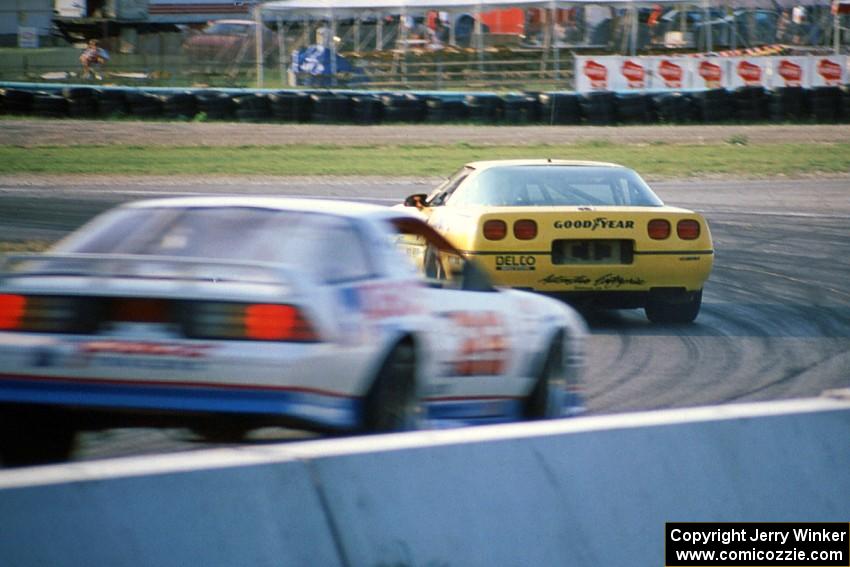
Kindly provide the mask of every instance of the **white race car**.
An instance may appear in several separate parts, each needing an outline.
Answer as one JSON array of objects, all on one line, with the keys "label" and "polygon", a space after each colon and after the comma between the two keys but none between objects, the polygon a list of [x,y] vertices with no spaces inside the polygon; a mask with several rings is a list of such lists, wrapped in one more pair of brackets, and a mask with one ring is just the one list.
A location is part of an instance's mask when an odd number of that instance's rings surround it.
[{"label": "white race car", "polygon": [[345,202],[270,198],[216,197],[167,199],[131,203],[105,213],[42,254],[7,256],[0,279],[0,445],[5,464],[62,460],[70,454],[75,431],[132,425],[189,427],[204,436],[234,439],[253,428],[275,424],[321,431],[388,431],[458,422],[479,423],[564,416],[582,411],[578,385],[586,328],[581,316],[561,302],[527,292],[493,288],[486,275],[423,221],[403,210]]}]

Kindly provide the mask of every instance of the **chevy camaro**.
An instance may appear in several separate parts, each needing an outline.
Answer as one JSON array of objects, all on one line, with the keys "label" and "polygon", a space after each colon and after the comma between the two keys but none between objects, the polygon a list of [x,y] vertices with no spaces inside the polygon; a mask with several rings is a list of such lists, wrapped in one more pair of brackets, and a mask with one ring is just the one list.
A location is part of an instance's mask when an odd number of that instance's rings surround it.
[{"label": "chevy camaro", "polygon": [[410,195],[403,204],[416,210],[468,258],[477,258],[497,285],[534,291],[568,300],[605,308],[644,308],[649,320],[659,323],[691,323],[700,311],[703,287],[712,269],[714,251],[709,228],[703,216],[692,211],[665,205],[634,170],[608,163],[555,160],[506,160],[468,163],[430,194]]},{"label": "chevy camaro", "polygon": [[443,424],[480,423],[565,416],[581,411],[578,383],[583,357],[584,322],[574,310],[555,300],[531,293],[493,288],[485,272],[466,259],[432,228],[409,211],[354,203],[270,198],[214,197],[154,200],[128,204],[101,215],[44,253],[6,257],[0,277],[0,452],[5,465],[62,460],[70,454],[75,431],[139,425],[188,427],[206,438],[235,439],[256,426],[281,425],[321,431],[377,432]]}]

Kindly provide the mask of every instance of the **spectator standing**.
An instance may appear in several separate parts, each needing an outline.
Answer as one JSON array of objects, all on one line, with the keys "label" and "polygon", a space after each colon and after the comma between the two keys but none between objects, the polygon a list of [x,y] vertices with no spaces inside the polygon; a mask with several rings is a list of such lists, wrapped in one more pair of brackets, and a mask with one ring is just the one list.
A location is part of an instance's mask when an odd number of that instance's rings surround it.
[{"label": "spectator standing", "polygon": [[107,51],[98,45],[97,39],[89,40],[86,48],[80,56],[80,61],[82,65],[82,78],[86,79],[92,76],[99,80],[103,78],[97,72],[100,66],[105,64],[109,59],[109,55]]}]

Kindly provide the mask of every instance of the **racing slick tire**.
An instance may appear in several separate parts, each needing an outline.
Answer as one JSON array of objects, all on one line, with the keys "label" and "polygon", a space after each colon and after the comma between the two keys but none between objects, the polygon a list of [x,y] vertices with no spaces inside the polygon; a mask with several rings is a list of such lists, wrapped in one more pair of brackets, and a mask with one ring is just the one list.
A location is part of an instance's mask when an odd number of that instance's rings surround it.
[{"label": "racing slick tire", "polygon": [[684,301],[675,301],[665,297],[650,295],[644,310],[647,317],[651,322],[661,324],[685,324],[692,323],[698,315],[701,307],[702,297],[702,288],[696,292],[692,294]]},{"label": "racing slick tire", "polygon": [[63,410],[34,406],[0,406],[0,463],[8,467],[36,465],[63,462],[68,460],[72,453],[77,432]]},{"label": "racing slick tire", "polygon": [[363,429],[367,432],[375,433],[418,429],[421,413],[416,383],[415,349],[412,343],[402,341],[393,350],[385,361],[364,401],[363,422]]},{"label": "racing slick tire", "polygon": [[558,378],[563,361],[563,341],[559,334],[553,341],[536,381],[531,391],[524,401],[523,414],[523,419],[528,420],[554,419],[561,417],[564,404],[565,386]]}]

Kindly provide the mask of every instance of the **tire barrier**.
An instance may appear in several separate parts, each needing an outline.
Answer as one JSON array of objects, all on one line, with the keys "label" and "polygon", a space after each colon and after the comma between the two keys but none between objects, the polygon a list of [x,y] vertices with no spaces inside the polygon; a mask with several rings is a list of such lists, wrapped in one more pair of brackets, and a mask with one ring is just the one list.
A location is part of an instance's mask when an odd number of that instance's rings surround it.
[{"label": "tire barrier", "polygon": [[383,105],[383,118],[384,122],[404,122],[415,123],[422,122],[425,118],[427,110],[427,100],[412,94],[405,93],[403,94],[391,94],[383,95],[380,99]]},{"label": "tire barrier", "polygon": [[237,120],[247,122],[351,123],[358,124],[401,123],[450,123],[467,122],[481,124],[609,125],[639,123],[680,124],[684,123],[767,122],[850,122],[850,85],[812,88],[788,87],[766,90],[762,87],[741,87],[734,90],[714,89],[693,92],[619,93],[604,91],[581,94],[569,92],[499,94],[479,93],[466,95],[451,93],[428,94],[321,91],[182,90],[111,88],[72,86],[61,88],[0,88],[0,112],[12,115],[35,115],[47,117],[102,118],[125,115],[145,119],[204,120]]},{"label": "tire barrier", "polygon": [[586,122],[591,125],[598,125],[602,126],[615,124],[616,120],[616,114],[615,103],[616,97],[615,93],[608,91],[602,92],[593,92],[582,95],[579,101],[583,117]]},{"label": "tire barrier", "polygon": [[196,96],[189,92],[163,95],[163,116],[170,119],[191,119],[198,113],[197,100]]},{"label": "tire barrier", "polygon": [[537,123],[539,119],[539,100],[538,96],[526,95],[509,95],[503,98],[502,107],[502,122],[505,124],[519,125],[524,124]]},{"label": "tire barrier", "polygon": [[503,99],[497,95],[485,94],[478,94],[476,95],[466,95],[465,100],[468,110],[468,117],[470,121],[478,123],[494,123],[498,122],[501,116],[503,105]]},{"label": "tire barrier", "polygon": [[538,96],[540,107],[540,121],[545,124],[556,125],[575,125],[581,123],[581,110],[579,102],[580,98],[577,94],[571,93],[545,93]]},{"label": "tire barrier", "polygon": [[688,94],[676,92],[658,94],[653,96],[652,100],[658,122],[668,124],[684,124],[693,122],[697,120],[696,109],[692,97]]},{"label": "tire barrier", "polygon": [[811,90],[809,99],[810,103],[811,114],[816,122],[829,123],[838,121],[842,103],[842,90],[838,87],[816,87]]},{"label": "tire barrier", "polygon": [[850,452],[847,445],[850,405],[846,400],[812,399],[611,415],[540,422],[230,448],[0,471],[0,552],[4,565],[66,567],[84,565],[181,567],[189,564],[210,567],[297,565],[345,566],[436,565],[502,566],[513,565],[663,565],[665,522],[847,522],[850,512]]},{"label": "tire barrier", "polygon": [[734,108],[734,100],[730,95],[728,91],[724,89],[712,89],[704,91],[698,92],[693,95],[696,109],[696,113],[700,121],[704,123],[713,123],[728,122],[734,119],[735,115]]},{"label": "tire barrier", "polygon": [[355,96],[351,98],[353,107],[353,114],[354,122],[358,124],[377,124],[382,121],[384,108],[382,100],[376,96],[369,95],[365,96]]},{"label": "tire barrier", "polygon": [[640,123],[645,124],[657,122],[656,111],[651,97],[643,94],[618,94],[615,98],[616,114],[618,121],[625,124],[634,123]]},{"label": "tire barrier", "polygon": [[446,123],[461,122],[468,119],[468,108],[464,100],[452,99],[430,98],[426,103],[427,121],[433,123]]},{"label": "tire barrier", "polygon": [[765,120],[768,116],[767,94],[764,88],[760,86],[745,86],[734,90],[731,94],[734,101],[735,111],[735,115],[738,121],[743,122],[760,122]]},{"label": "tire barrier", "polygon": [[282,92],[278,93],[270,93],[268,96],[271,107],[272,115],[276,121],[287,122],[308,122],[310,118],[311,98],[309,94],[301,92]]},{"label": "tire barrier", "polygon": [[235,115],[237,119],[242,122],[265,122],[270,121],[272,117],[271,106],[267,95],[260,93],[251,93],[240,96],[234,97]]},{"label": "tire barrier", "polygon": [[68,115],[73,118],[94,118],[98,116],[98,93],[97,89],[89,87],[70,87],[62,90],[62,94],[68,102]]},{"label": "tire barrier", "polygon": [[312,107],[312,122],[324,124],[347,123],[353,121],[353,106],[350,98],[343,95],[329,93],[327,94],[314,94],[310,96]]},{"label": "tire barrier", "polygon": [[806,118],[808,103],[808,91],[801,87],[782,87],[770,92],[768,98],[769,119],[776,122],[793,121],[798,121]]}]

